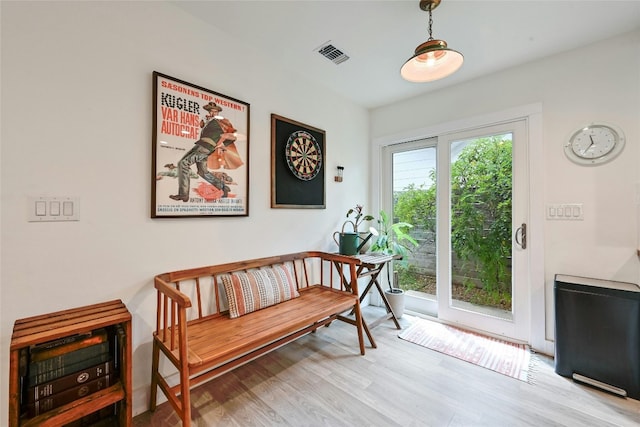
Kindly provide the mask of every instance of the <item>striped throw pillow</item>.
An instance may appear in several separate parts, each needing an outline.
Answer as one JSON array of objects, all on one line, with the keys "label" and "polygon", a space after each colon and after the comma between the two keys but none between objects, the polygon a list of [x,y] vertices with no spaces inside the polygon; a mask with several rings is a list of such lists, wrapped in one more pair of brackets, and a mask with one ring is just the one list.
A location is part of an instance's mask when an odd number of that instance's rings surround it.
[{"label": "striped throw pillow", "polygon": [[276,265],[269,268],[233,273],[221,276],[227,297],[230,317],[235,318],[254,311],[262,309],[299,296],[297,289],[290,272],[285,266]]}]

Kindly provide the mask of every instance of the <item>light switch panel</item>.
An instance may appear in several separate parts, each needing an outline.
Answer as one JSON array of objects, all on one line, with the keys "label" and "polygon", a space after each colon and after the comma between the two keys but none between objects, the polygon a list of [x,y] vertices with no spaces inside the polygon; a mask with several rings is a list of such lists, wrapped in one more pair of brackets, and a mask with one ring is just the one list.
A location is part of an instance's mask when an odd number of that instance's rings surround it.
[{"label": "light switch panel", "polygon": [[79,199],[72,197],[55,197],[42,196],[38,197],[28,197],[28,222],[49,222],[72,221],[79,221]]},{"label": "light switch panel", "polygon": [[583,204],[550,204],[546,206],[546,218],[549,220],[584,220],[583,211]]}]

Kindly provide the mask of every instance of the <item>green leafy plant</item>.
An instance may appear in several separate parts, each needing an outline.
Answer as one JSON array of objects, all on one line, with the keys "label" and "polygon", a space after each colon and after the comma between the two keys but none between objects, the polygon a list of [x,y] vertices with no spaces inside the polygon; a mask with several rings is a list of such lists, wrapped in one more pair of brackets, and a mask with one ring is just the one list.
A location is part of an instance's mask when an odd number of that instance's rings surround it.
[{"label": "green leafy plant", "polygon": [[362,222],[366,221],[370,221],[375,218],[371,215],[367,214],[363,214],[363,206],[358,204],[355,207],[348,210],[346,216],[347,218],[351,218],[354,214],[353,219],[351,219],[346,221],[345,223],[350,222],[353,224],[355,232],[358,232],[359,227]]},{"label": "green leafy plant", "polygon": [[395,270],[398,274],[398,280],[402,285],[402,289],[407,290],[423,291],[426,286],[425,281],[427,277],[419,271],[414,264],[408,264],[403,265],[399,265],[395,266]]},{"label": "green leafy plant", "polygon": [[459,258],[468,262],[477,262],[479,278],[488,294],[497,290],[496,294],[510,290],[511,281],[510,266],[511,244],[511,206],[512,185],[511,162],[511,141],[493,137],[479,139],[464,148],[456,162],[452,164],[452,181],[451,185],[452,203],[452,246]]},{"label": "green leafy plant", "polygon": [[[379,219],[377,220],[378,226],[378,235],[371,247],[371,252],[377,252],[392,255],[406,256],[407,252],[412,250],[420,244],[409,234],[409,230],[414,227],[412,224],[405,222],[392,223],[387,213],[381,209]],[[390,292],[394,292],[390,277],[390,272],[387,268],[387,276]],[[397,260],[402,263],[407,261],[401,260]]]},{"label": "green leafy plant", "polygon": [[385,254],[405,256],[407,252],[418,246],[418,242],[409,234],[409,230],[414,227],[412,224],[405,222],[392,223],[387,213],[381,209],[379,218],[377,221],[379,226],[378,231],[379,234],[376,239],[371,248],[371,252],[381,252]]},{"label": "green leafy plant", "polygon": [[[408,222],[421,229],[435,231],[436,225],[436,185],[432,184],[428,189],[423,185],[410,184],[401,191],[394,192],[394,215],[401,221]],[[432,183],[436,182],[435,169],[431,169],[428,174]]]}]

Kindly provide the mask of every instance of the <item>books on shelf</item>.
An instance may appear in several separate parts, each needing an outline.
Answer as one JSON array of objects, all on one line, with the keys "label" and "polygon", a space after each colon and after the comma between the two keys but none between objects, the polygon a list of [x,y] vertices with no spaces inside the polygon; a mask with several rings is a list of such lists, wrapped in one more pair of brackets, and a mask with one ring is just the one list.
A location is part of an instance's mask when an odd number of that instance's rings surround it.
[{"label": "books on shelf", "polygon": [[72,343],[79,340],[92,336],[93,330],[88,332],[80,333],[67,336],[57,339],[36,344],[30,346],[30,351],[33,352],[49,349]]},{"label": "books on shelf", "polygon": [[41,414],[103,389],[111,385],[112,378],[110,374],[103,377],[99,378],[40,399],[26,405],[26,413],[28,417],[33,417]]},{"label": "books on shelf", "polygon": [[109,350],[109,342],[104,342],[100,344],[96,344],[47,359],[42,360],[29,363],[28,369],[27,384],[28,387],[43,383],[87,368],[102,363],[109,361],[111,357]]},{"label": "books on shelf", "polygon": [[116,330],[112,328],[101,328],[90,332],[71,336],[29,347],[25,355],[26,368],[22,379],[21,412],[26,418],[31,418],[103,389],[115,383],[119,377],[116,367]]},{"label": "books on shelf", "polygon": [[111,360],[106,362],[95,365],[52,380],[44,383],[31,386],[26,388],[24,392],[24,402],[31,403],[43,398],[51,396],[65,390],[114,373],[114,362]]},{"label": "books on shelf", "polygon": [[73,351],[77,350],[98,344],[104,343],[108,341],[108,331],[104,328],[102,328],[88,333],[75,335],[44,343],[30,347],[30,362],[36,362],[41,361],[69,353]]}]

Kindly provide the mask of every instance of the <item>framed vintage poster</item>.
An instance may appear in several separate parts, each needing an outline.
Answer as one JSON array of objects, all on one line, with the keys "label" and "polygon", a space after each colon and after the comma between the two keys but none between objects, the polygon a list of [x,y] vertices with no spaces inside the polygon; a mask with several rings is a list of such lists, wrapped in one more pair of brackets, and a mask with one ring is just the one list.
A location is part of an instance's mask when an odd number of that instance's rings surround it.
[{"label": "framed vintage poster", "polygon": [[325,209],[325,131],[272,113],[271,123],[271,208],[308,208]]},{"label": "framed vintage poster", "polygon": [[250,107],[247,103],[157,72],[153,72],[153,122],[151,218],[172,217],[249,216],[249,125]]}]

